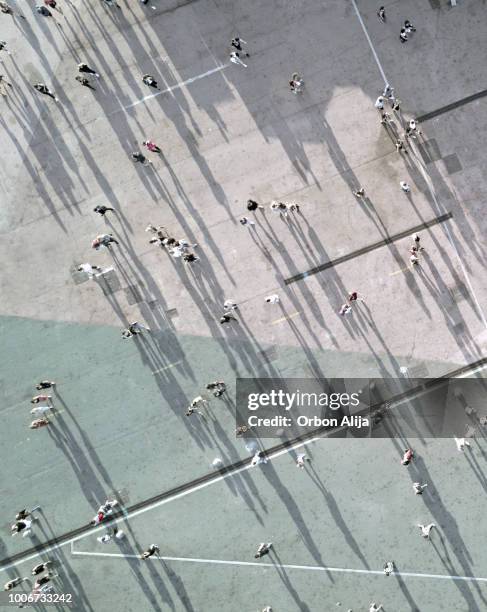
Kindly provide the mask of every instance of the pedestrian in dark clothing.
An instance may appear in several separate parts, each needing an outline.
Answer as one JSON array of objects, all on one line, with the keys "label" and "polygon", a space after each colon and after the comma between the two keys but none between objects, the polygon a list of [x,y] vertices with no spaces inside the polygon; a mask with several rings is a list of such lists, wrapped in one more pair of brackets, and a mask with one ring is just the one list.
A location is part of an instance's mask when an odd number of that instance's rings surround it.
[{"label": "pedestrian in dark clothing", "polygon": [[49,560],[35,566],[32,570],[31,573],[32,575],[36,575],[40,574],[44,571],[49,569],[53,562]]},{"label": "pedestrian in dark clothing", "polygon": [[80,76],[76,76],[75,78],[80,84],[93,90],[96,91],[96,88],[93,87],[90,82],[88,78]]},{"label": "pedestrian in dark clothing", "polygon": [[140,152],[136,151],[138,152],[133,152],[131,155],[133,161],[136,162],[142,163],[144,165],[152,164],[153,163]]},{"label": "pedestrian in dark clothing", "polygon": [[147,85],[154,88],[159,89],[158,84],[155,78],[149,74],[145,74],[142,78],[142,81]]},{"label": "pedestrian in dark clothing", "polygon": [[379,19],[381,22],[385,22],[386,20],[385,7],[383,6],[382,5],[379,9],[377,14]]},{"label": "pedestrian in dark clothing", "polygon": [[37,91],[43,94],[47,95],[51,97],[56,101],[58,101],[58,99],[55,95],[45,84],[41,83],[37,83],[32,86],[37,90]]},{"label": "pedestrian in dark clothing", "polygon": [[47,389],[55,386],[56,384],[57,383],[53,381],[49,381],[45,380],[40,382],[36,385],[36,389],[38,390]]},{"label": "pedestrian in dark clothing", "polygon": [[153,555],[160,550],[158,546],[154,544],[151,544],[147,550],[143,552],[141,556],[139,557],[142,559],[146,559]]},{"label": "pedestrian in dark clothing", "polygon": [[228,323],[233,320],[234,321],[238,321],[237,318],[228,313],[225,313],[220,319],[220,323],[223,324]]},{"label": "pedestrian in dark clothing", "polygon": [[[244,40],[238,37],[236,37],[231,41],[231,45],[239,51],[243,51],[242,47],[242,43],[247,44]],[[249,57],[249,53],[245,53],[246,56]]]},{"label": "pedestrian in dark clothing", "polygon": [[90,68],[87,64],[82,62],[78,64],[78,71],[82,73],[92,74],[93,75],[98,78],[100,76],[94,69]]},{"label": "pedestrian in dark clothing", "polygon": [[262,209],[265,208],[257,203],[257,202],[250,199],[247,202],[247,209],[250,211],[254,211],[258,209]]},{"label": "pedestrian in dark clothing", "polygon": [[102,205],[97,205],[93,210],[98,213],[102,216],[105,216],[106,212],[109,211],[114,211],[115,209]]}]

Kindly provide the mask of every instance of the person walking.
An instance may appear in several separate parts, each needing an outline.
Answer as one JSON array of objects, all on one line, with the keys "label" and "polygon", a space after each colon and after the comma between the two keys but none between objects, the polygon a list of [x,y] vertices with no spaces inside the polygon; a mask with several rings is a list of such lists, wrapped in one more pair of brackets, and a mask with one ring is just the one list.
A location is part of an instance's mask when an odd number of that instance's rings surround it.
[{"label": "person walking", "polygon": [[99,537],[97,537],[97,541],[101,543],[105,544],[111,541],[111,539],[112,539],[110,534],[104,534],[103,536]]},{"label": "person walking", "polygon": [[425,248],[420,245],[420,238],[419,234],[415,233],[412,236],[412,238],[414,242],[414,246],[416,247],[416,251],[420,252],[421,251]]},{"label": "person walking", "polygon": [[427,484],[421,484],[418,482],[414,482],[412,486],[413,486],[414,493],[417,495],[421,495],[423,494],[423,490],[427,487]]},{"label": "person walking", "polygon": [[43,83],[35,83],[33,86],[38,92],[47,95],[53,98],[57,103],[59,100],[51,90]]},{"label": "person walking", "polygon": [[92,210],[95,212],[99,214],[103,217],[105,216],[105,215],[108,211],[112,211],[115,212],[115,209],[111,207],[108,207],[104,205],[98,205]]},{"label": "person walking", "polygon": [[404,144],[402,140],[398,139],[395,143],[396,150],[398,153],[403,152],[407,154],[407,150],[405,149]]},{"label": "person walking", "polygon": [[220,397],[226,390],[226,385],[224,381],[216,381],[209,383],[206,385],[206,389],[212,391],[215,398],[216,397]]},{"label": "person walking", "polygon": [[122,330],[121,334],[123,339],[127,339],[139,334],[143,331],[149,331],[150,333],[150,329],[141,325],[141,324],[136,321],[136,322],[132,323],[127,329]]},{"label": "person walking", "polygon": [[276,304],[280,302],[280,299],[278,295],[277,294],[273,294],[266,297],[265,300],[266,303]]},{"label": "person walking", "polygon": [[253,556],[256,558],[260,558],[265,555],[269,553],[273,545],[272,543],[261,543],[258,548],[256,554]]},{"label": "person walking", "polygon": [[33,404],[37,404],[44,401],[51,402],[52,398],[52,396],[48,395],[36,395],[29,401]]},{"label": "person walking", "polygon": [[417,526],[420,528],[422,537],[426,539],[429,539],[431,530],[432,528],[436,527],[436,525],[432,523],[427,525],[418,524]]},{"label": "person walking", "polygon": [[113,500],[107,500],[99,507],[98,512],[101,512],[106,515],[109,515],[113,513],[113,509],[118,505],[119,501],[115,499]]},{"label": "person walking", "polygon": [[408,183],[404,181],[400,181],[400,183],[399,183],[401,188],[404,193],[408,193],[412,190],[411,189]]},{"label": "person walking", "polygon": [[81,272],[85,272],[88,275],[89,279],[92,279],[99,274],[103,273],[103,269],[99,266],[93,265],[89,263],[83,263],[78,266],[77,271]]},{"label": "person walking", "polygon": [[401,28],[401,30],[399,36],[401,43],[406,43],[408,39],[407,32],[405,28]]},{"label": "person walking", "polygon": [[7,44],[7,42],[5,41],[0,41],[0,51],[4,51],[8,54],[6,55],[11,55],[11,52],[6,48]]},{"label": "person walking", "polygon": [[109,249],[112,248],[109,246],[113,243],[119,245],[119,243],[113,236],[113,234],[103,234],[97,236],[92,242],[92,248],[94,248],[98,251],[101,246],[104,246]]},{"label": "person walking", "polygon": [[246,68],[247,66],[240,58],[240,54],[236,51],[234,51],[230,53],[230,60],[232,63],[240,65]]},{"label": "person walking", "polygon": [[410,21],[406,19],[404,23],[404,28],[406,32],[407,33],[416,32],[416,29]]},{"label": "person walking", "polygon": [[377,99],[374,105],[377,110],[382,111],[384,110],[384,103],[385,99],[381,94]]},{"label": "person walking", "polygon": [[96,89],[91,83],[88,78],[77,75],[75,78],[81,85],[89,88],[95,91],[96,91]]},{"label": "person walking", "polygon": [[145,157],[140,151],[135,151],[137,152],[132,152],[131,156],[132,160],[136,163],[142,163],[142,165],[146,166],[150,164],[152,165],[152,161]]},{"label": "person walking", "polygon": [[45,4],[53,9],[58,11],[59,13],[63,14],[63,11],[58,7],[57,2],[56,0],[44,0],[44,4]]},{"label": "person walking", "polygon": [[268,461],[265,455],[264,451],[256,451],[250,463],[251,467],[255,467],[257,465],[262,464],[266,464]]},{"label": "person walking", "polygon": [[460,452],[464,452],[466,447],[470,447],[471,446],[469,442],[464,438],[458,438],[454,437],[456,443],[457,449]]},{"label": "person walking", "polygon": [[419,265],[419,258],[416,253],[412,253],[410,256],[410,262],[412,266],[416,266]]},{"label": "person walking", "polygon": [[37,565],[31,570],[31,574],[34,576],[38,575],[42,573],[47,570],[48,571],[50,571],[51,565],[52,567],[53,562],[52,560],[48,560],[46,561],[41,563]]},{"label": "person walking", "polygon": [[26,518],[15,522],[11,527],[12,537],[18,534],[18,533],[22,533],[22,536],[25,537],[32,534],[32,529],[31,529],[33,520]]},{"label": "person walking", "polygon": [[46,426],[50,424],[49,420],[45,417],[41,418],[38,418],[33,420],[29,426],[32,429],[37,429]]},{"label": "person walking", "polygon": [[90,521],[90,525],[97,525],[101,523],[105,518],[105,513],[99,510],[98,511],[95,517]]},{"label": "person walking", "polygon": [[46,405],[42,406],[37,406],[33,408],[30,410],[30,414],[37,418],[43,418],[45,414],[49,411],[53,412],[53,406],[51,405]]},{"label": "person walking", "polygon": [[5,584],[3,588],[4,591],[9,591],[20,585],[22,582],[28,580],[28,578],[26,577],[17,577],[15,578],[10,580],[6,583]]},{"label": "person walking", "polygon": [[303,77],[299,75],[300,74],[296,72],[292,74],[291,79],[289,82],[290,90],[295,94],[301,93],[304,89],[304,82]]},{"label": "person walking", "polygon": [[89,74],[95,76],[96,78],[100,78],[100,74],[98,73],[93,69],[88,66],[88,64],[82,62],[77,65],[78,70],[80,73]]},{"label": "person walking", "polygon": [[412,449],[408,448],[404,450],[403,457],[401,461],[401,464],[407,466],[411,461],[414,457],[414,453]]},{"label": "person walking", "polygon": [[244,216],[240,218],[239,221],[241,225],[246,226],[250,229],[251,226],[255,226],[255,222],[248,218]]},{"label": "person walking", "polygon": [[354,291],[350,293],[349,292],[348,298],[349,302],[351,302],[359,300],[363,302],[365,302],[365,300],[362,295],[357,292],[358,291]]},{"label": "person walking", "polygon": [[25,16],[19,13],[15,12],[12,8],[6,1],[2,0],[0,0],[0,11],[3,13],[22,18],[22,19],[26,19]]},{"label": "person walking", "polygon": [[29,511],[25,508],[18,512],[15,517],[15,520],[18,521],[25,519],[30,516],[36,511],[40,510],[42,508],[38,505],[37,505]]},{"label": "person walking", "polygon": [[200,260],[199,256],[198,258],[194,253],[184,253],[182,257],[183,263],[187,264],[191,264],[196,262]]},{"label": "person walking", "polygon": [[306,455],[307,454],[301,453],[297,455],[296,460],[296,466],[302,469],[304,469],[305,465]]},{"label": "person walking", "polygon": [[153,142],[149,140],[147,140],[142,142],[142,145],[146,147],[150,152],[158,153],[158,154],[162,153],[162,151],[159,146],[158,146]]},{"label": "person walking", "polygon": [[129,326],[129,331],[133,334],[139,334],[143,332],[144,331],[150,332],[151,330],[137,321],[133,321]]},{"label": "person walking", "polygon": [[40,381],[37,385],[36,383],[36,388],[37,390],[41,390],[51,388],[56,386],[56,383],[57,382],[44,380],[45,381]]},{"label": "person walking", "polygon": [[8,92],[8,91],[5,86],[12,88],[12,84],[8,81],[6,79],[4,75],[0,75],[0,94],[6,97]]},{"label": "person walking", "polygon": [[394,561],[386,561],[383,568],[384,573],[387,577],[388,576],[394,571],[395,564],[394,566]]},{"label": "person walking", "polygon": [[143,83],[150,87],[154,88],[159,89],[158,84],[155,78],[149,74],[145,74],[142,78]]},{"label": "person walking", "polygon": [[47,574],[37,579],[34,585],[34,589],[39,589],[44,585],[51,581],[53,577],[57,576],[53,574]]},{"label": "person walking", "polygon": [[377,14],[378,18],[383,24],[386,20],[385,6],[381,6],[378,11]]},{"label": "person walking", "polygon": [[[231,46],[238,50],[237,51],[241,52],[243,51],[242,47],[242,43],[246,45],[248,43],[239,37],[236,37],[231,40]],[[245,56],[249,58],[249,53],[245,52]]]},{"label": "person walking", "polygon": [[41,15],[47,17],[52,17],[52,14],[46,6],[42,5],[36,5],[35,8],[36,12]]},{"label": "person walking", "polygon": [[264,207],[256,202],[256,201],[250,199],[248,200],[247,201],[247,209],[250,211],[254,211],[258,209],[264,209]]},{"label": "person walking", "polygon": [[160,550],[158,546],[154,544],[151,544],[148,549],[141,554],[140,559],[147,559],[152,556],[157,552]]}]

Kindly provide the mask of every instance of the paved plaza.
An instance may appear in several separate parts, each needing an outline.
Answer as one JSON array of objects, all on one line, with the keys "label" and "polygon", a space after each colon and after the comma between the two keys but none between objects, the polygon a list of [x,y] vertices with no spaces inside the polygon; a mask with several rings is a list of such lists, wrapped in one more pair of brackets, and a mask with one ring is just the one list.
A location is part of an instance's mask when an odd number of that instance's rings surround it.
[{"label": "paved plaza", "polygon": [[[235,436],[236,378],[393,378],[485,377],[487,339],[485,253],[487,229],[482,200],[487,194],[485,142],[487,114],[485,0],[397,0],[385,3],[386,22],[377,19],[380,2],[350,0],[118,0],[118,7],[99,0],[60,0],[47,18],[25,0],[8,0],[15,14],[0,13],[0,34],[11,54],[0,50],[0,73],[9,84],[1,97],[0,132],[0,316],[2,424],[0,476],[0,568],[5,582],[28,575],[41,560],[55,560],[54,593],[73,593],[73,610],[233,612],[368,611],[373,601],[387,612],[470,612],[487,610],[487,556],[482,535],[487,444],[482,426],[476,427],[463,454],[452,438],[394,436],[372,439],[309,436],[284,443],[278,439],[247,440]],[[49,426],[29,430],[36,382],[55,380]],[[188,264],[151,240],[147,225],[164,226],[171,237],[188,240],[199,260]],[[126,536],[105,544],[96,541],[108,528],[88,524],[106,498],[119,500],[113,522]],[[16,512],[41,505],[30,537],[10,536]],[[374,104],[388,82],[393,86],[401,110],[386,109],[392,122],[382,125]],[[423,134],[408,140],[406,153],[396,151],[395,142],[413,117]],[[190,402],[202,393],[212,398],[203,415],[184,416]],[[97,70],[90,89],[75,81],[81,61]],[[282,216],[270,208],[271,201],[296,202],[300,210]],[[241,57],[247,67],[229,61],[235,35],[245,40]],[[419,266],[410,265],[411,235],[422,237]],[[345,317],[338,312],[352,290],[364,296]],[[220,324],[227,298],[237,302],[236,321]],[[106,232],[120,243],[95,251],[92,239]],[[136,320],[151,330],[123,340],[121,332]],[[207,382],[224,380],[228,389],[219,399],[208,395]],[[294,71],[304,78],[304,91],[293,95],[288,84]],[[402,45],[398,35],[406,18],[417,28]],[[251,467],[250,459],[257,448],[266,450],[268,463]],[[467,435],[469,419],[461,411],[455,436]],[[405,447],[414,447],[415,459],[408,468],[400,464]],[[104,270],[94,278],[77,268],[87,262]],[[421,537],[417,524],[435,523],[430,540]],[[270,555],[254,558],[259,543],[273,542]],[[39,93],[31,85],[44,82],[60,101]],[[153,542],[161,549],[145,562],[138,557]],[[143,152],[152,164],[134,163],[131,153]],[[159,90],[142,83],[145,73],[157,78]],[[413,482],[429,484],[422,496],[413,494]],[[468,400],[476,413],[487,412],[481,400]],[[141,143],[155,141],[162,153],[148,152]],[[114,208],[103,217],[92,210],[99,204]],[[298,453],[308,455],[304,470],[295,467]],[[10,591],[30,593],[33,579]],[[247,199],[256,200],[264,209],[247,211]],[[388,559],[396,565],[391,576],[382,573]],[[279,303],[264,301],[276,293]],[[241,225],[243,215],[255,224]]]}]

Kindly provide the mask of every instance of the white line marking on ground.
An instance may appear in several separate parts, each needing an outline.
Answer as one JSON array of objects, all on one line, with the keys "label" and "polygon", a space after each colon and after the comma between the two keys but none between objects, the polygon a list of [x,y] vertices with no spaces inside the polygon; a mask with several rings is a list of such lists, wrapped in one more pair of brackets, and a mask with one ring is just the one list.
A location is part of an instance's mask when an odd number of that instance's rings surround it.
[{"label": "white line marking on ground", "polygon": [[[117,524],[129,518],[132,518],[153,509],[180,498],[218,482],[220,482],[231,476],[238,474],[249,469],[259,469],[251,467],[250,463],[236,470],[223,474],[216,478],[198,485],[192,488],[165,499],[159,501],[132,513],[127,512],[124,517],[120,517],[113,521],[111,525]],[[46,548],[40,547],[38,552],[0,568],[0,572],[2,572],[22,564],[54,550],[70,545],[73,552],[73,543],[79,540],[94,536],[101,531],[105,531],[106,527],[103,524],[82,535],[71,538],[60,544],[55,544]],[[268,454],[268,459],[274,459],[287,453],[293,450],[299,448],[320,439],[321,438],[311,438],[313,439],[298,443],[288,448]]]},{"label": "white line marking on ground", "polygon": [[170,87],[152,94],[148,95],[143,98],[132,103],[126,106],[122,106],[108,114],[111,115],[132,108],[138,105],[154,98],[165,93],[168,93],[185,86],[190,84],[196,81],[212,75],[213,74],[223,70],[230,65],[226,64],[224,65],[220,65],[206,72],[176,84]]},{"label": "white line marking on ground", "polygon": [[[370,575],[384,575],[383,570],[370,570],[364,569],[342,568],[288,564],[282,564],[261,562],[237,561],[210,559],[158,556],[153,555],[150,559],[155,560],[198,563],[240,566],[263,567],[304,570],[313,571],[322,571],[342,573],[354,573]],[[434,579],[487,582],[487,578],[480,578],[468,576],[403,572],[395,571],[391,574],[403,577],[413,577]],[[140,555],[132,554],[92,552],[73,551],[74,555],[111,557],[126,558],[140,558]]]},{"label": "white line marking on ground", "polygon": [[355,0],[351,0],[352,3],[357,16],[359,20],[364,33],[366,37],[382,76],[384,80],[385,86],[389,83],[374,47],[371,40],[367,30],[361,16],[356,4]]},{"label": "white line marking on ground", "polygon": [[273,323],[270,324],[274,325],[279,323],[293,318],[301,314],[301,311],[297,311],[285,317],[282,317],[271,322]]},{"label": "white line marking on ground", "polygon": [[181,360],[177,362],[175,362],[173,363],[152,372],[153,376],[154,375],[158,373],[176,366],[184,362]]}]

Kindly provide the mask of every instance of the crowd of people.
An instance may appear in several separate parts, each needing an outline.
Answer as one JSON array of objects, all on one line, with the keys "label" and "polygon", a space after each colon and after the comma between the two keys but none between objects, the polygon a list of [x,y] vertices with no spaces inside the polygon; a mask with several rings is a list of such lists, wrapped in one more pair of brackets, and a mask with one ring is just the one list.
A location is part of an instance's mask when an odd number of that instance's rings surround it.
[{"label": "crowd of people", "polygon": [[[395,147],[398,153],[408,155],[410,143],[423,134],[414,118],[405,123],[401,114],[400,101],[395,97],[393,88],[387,84],[384,91],[376,100],[375,106],[379,112],[381,125],[395,132]],[[182,238],[176,238],[166,227],[149,224],[144,230],[152,235],[148,243],[157,245],[175,259],[180,259],[186,264],[194,264],[201,259],[193,252],[199,245]],[[31,413],[35,418],[30,425],[33,430],[49,425],[49,416],[54,410],[52,395],[41,393],[33,397]],[[58,575],[51,570],[55,561],[47,560],[33,567],[31,574],[36,577],[32,592],[45,592],[52,589],[51,580]],[[12,536],[20,534],[24,537],[31,535],[37,518],[34,514],[41,508],[37,506],[29,511],[25,509],[18,512],[11,528]],[[95,91],[94,84],[102,75],[84,61],[77,64],[76,82]],[[230,42],[230,62],[248,68],[242,58],[250,58],[246,41],[236,35]],[[117,499],[106,500],[99,508],[90,525],[97,526],[111,521],[119,503]],[[284,220],[295,213],[300,213],[301,205],[293,201],[285,202],[274,200],[269,205],[270,212],[279,216]],[[185,411],[185,416],[198,415],[203,416],[210,403],[204,393],[195,397]],[[44,4],[36,5],[35,10],[39,15],[53,19],[60,26],[50,9],[64,16],[62,8],[56,0],[44,0]],[[111,250],[112,246],[121,244],[111,233],[101,233],[94,238],[91,246],[96,251],[103,249]],[[220,324],[238,322],[235,312],[239,306],[233,299],[226,299],[223,304],[223,312],[220,318]],[[353,305],[366,299],[355,289],[349,293],[345,303],[338,310],[339,315],[344,316],[351,313]],[[138,321],[133,321],[121,334],[124,340],[152,330]],[[420,243],[420,237],[416,232],[412,237],[413,244],[409,248],[411,266],[419,266],[419,254],[424,250]],[[299,72],[293,72],[289,81],[289,89],[295,95],[304,93],[304,78]],[[95,279],[104,273],[104,269],[98,265],[85,263],[77,265],[77,270]],[[105,534],[97,538],[99,543],[105,544],[124,537],[124,533],[113,524]],[[225,382],[218,380],[206,384],[205,391],[217,398],[221,397],[227,390]],[[60,98],[45,83],[35,82],[31,84],[38,93],[48,96],[58,103]],[[405,20],[399,34],[400,43],[406,43],[416,29],[409,20]],[[149,154],[162,155],[162,147],[146,137],[140,144]],[[152,160],[139,150],[130,152],[131,161],[147,166],[153,166]],[[268,463],[268,457],[264,451],[256,449],[251,461],[251,466]],[[7,2],[0,0],[0,12],[24,19],[24,15],[13,9]],[[260,543],[254,557],[259,559],[272,552],[273,543]],[[160,90],[157,78],[150,74],[143,74],[140,78],[147,87]],[[265,206],[255,200],[247,199],[247,210],[252,213],[265,212]],[[159,545],[151,544],[139,557],[142,561],[160,553]],[[27,577],[17,577],[4,584],[4,590],[8,591],[31,579]],[[431,531],[436,524],[417,524],[423,538],[429,539]],[[99,204],[93,210],[103,218],[107,212],[116,213],[115,209],[104,204]],[[4,76],[0,74],[0,93],[6,96],[12,85]],[[43,392],[56,386],[55,381],[43,380],[36,385],[36,389]],[[414,458],[414,451],[409,448],[404,450],[401,463],[406,467]],[[250,217],[240,216],[239,223],[251,230],[256,224]],[[305,453],[298,453],[295,464],[301,469],[305,469],[307,458]],[[413,490],[416,495],[422,495],[428,483],[413,482]],[[385,561],[384,574],[388,576],[395,572],[395,561]],[[356,198],[366,199],[366,190],[362,185],[352,191]],[[281,299],[277,293],[265,297],[265,303],[278,304]],[[383,24],[387,21],[385,7],[381,6],[376,14]],[[410,194],[411,186],[402,179],[399,184],[403,194]],[[106,6],[122,9],[116,0],[101,0]],[[382,605],[371,602],[369,612],[382,611]],[[10,54],[6,41],[0,41],[0,50]],[[463,439],[457,446],[462,452],[469,443]],[[239,427],[235,432],[237,436],[245,433],[246,427]],[[215,459],[214,467],[222,467],[221,459]],[[272,607],[266,606],[261,612],[272,612]],[[139,0],[144,6],[149,0]],[[398,133],[398,127],[404,130],[402,134]]]}]

